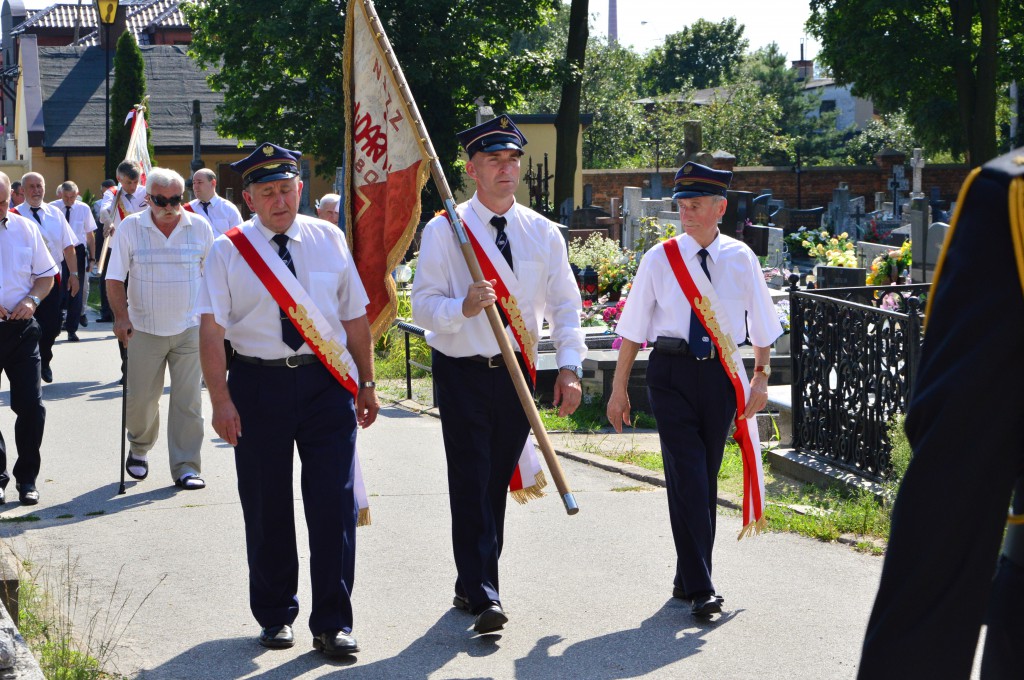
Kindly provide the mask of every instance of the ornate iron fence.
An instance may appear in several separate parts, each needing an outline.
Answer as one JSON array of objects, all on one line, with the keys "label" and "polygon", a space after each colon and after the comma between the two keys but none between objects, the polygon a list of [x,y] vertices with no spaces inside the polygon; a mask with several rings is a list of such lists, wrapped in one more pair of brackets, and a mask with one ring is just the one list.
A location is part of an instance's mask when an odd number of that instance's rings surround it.
[{"label": "ornate iron fence", "polygon": [[792,285],[790,292],[793,373],[792,388],[794,448],[827,458],[829,462],[876,481],[885,478],[890,468],[887,428],[889,420],[896,412],[906,412],[922,343],[923,299],[931,284],[896,285],[799,291]]}]

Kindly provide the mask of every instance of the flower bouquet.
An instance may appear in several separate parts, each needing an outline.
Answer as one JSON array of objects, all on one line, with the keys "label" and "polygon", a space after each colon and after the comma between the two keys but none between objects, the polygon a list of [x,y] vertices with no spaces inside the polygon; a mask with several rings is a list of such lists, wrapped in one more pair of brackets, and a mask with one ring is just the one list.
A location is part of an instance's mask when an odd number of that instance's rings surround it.
[{"label": "flower bouquet", "polygon": [[899,276],[909,271],[912,264],[911,241],[907,239],[898,250],[893,250],[887,253],[881,253],[874,259],[867,274],[866,281],[867,285],[885,285],[896,282]]}]

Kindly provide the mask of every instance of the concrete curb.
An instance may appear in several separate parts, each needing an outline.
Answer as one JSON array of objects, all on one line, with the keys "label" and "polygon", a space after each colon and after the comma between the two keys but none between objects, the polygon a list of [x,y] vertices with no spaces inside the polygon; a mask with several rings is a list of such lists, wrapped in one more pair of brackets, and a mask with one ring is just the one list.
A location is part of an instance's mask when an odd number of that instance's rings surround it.
[{"label": "concrete curb", "polygon": [[[0,680],[8,678],[16,678],[20,680],[44,680],[44,675],[31,649],[19,631],[17,622],[14,617],[18,616],[19,610],[18,598],[20,589],[20,581],[16,565],[16,558],[6,545],[0,544],[0,571],[2,575],[3,592],[0,598],[0,657],[13,658],[13,664],[10,668],[0,669]],[[14,610],[14,616],[8,611],[9,606]]]}]

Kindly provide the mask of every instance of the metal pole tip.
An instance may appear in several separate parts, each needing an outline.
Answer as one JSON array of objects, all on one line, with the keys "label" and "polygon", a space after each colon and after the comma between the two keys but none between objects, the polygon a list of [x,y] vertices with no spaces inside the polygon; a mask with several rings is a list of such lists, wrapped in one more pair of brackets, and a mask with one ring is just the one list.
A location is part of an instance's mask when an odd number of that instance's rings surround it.
[{"label": "metal pole tip", "polygon": [[563,495],[563,502],[565,506],[568,515],[574,515],[579,512],[579,508],[572,493],[567,493]]}]

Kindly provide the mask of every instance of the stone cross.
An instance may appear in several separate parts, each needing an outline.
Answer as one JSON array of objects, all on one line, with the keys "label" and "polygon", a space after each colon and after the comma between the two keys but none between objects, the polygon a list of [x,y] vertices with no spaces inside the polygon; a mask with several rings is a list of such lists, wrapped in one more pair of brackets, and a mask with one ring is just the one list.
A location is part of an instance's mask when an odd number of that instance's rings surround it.
[{"label": "stone cross", "polygon": [[909,184],[905,177],[905,169],[903,165],[894,165],[892,177],[888,184],[892,197],[894,218],[899,219],[901,212],[901,199],[900,192],[904,192],[909,188]]},{"label": "stone cross", "polygon": [[921,148],[914,148],[911,162],[911,166],[913,170],[913,197],[923,197],[922,180],[922,171],[926,164]]}]

